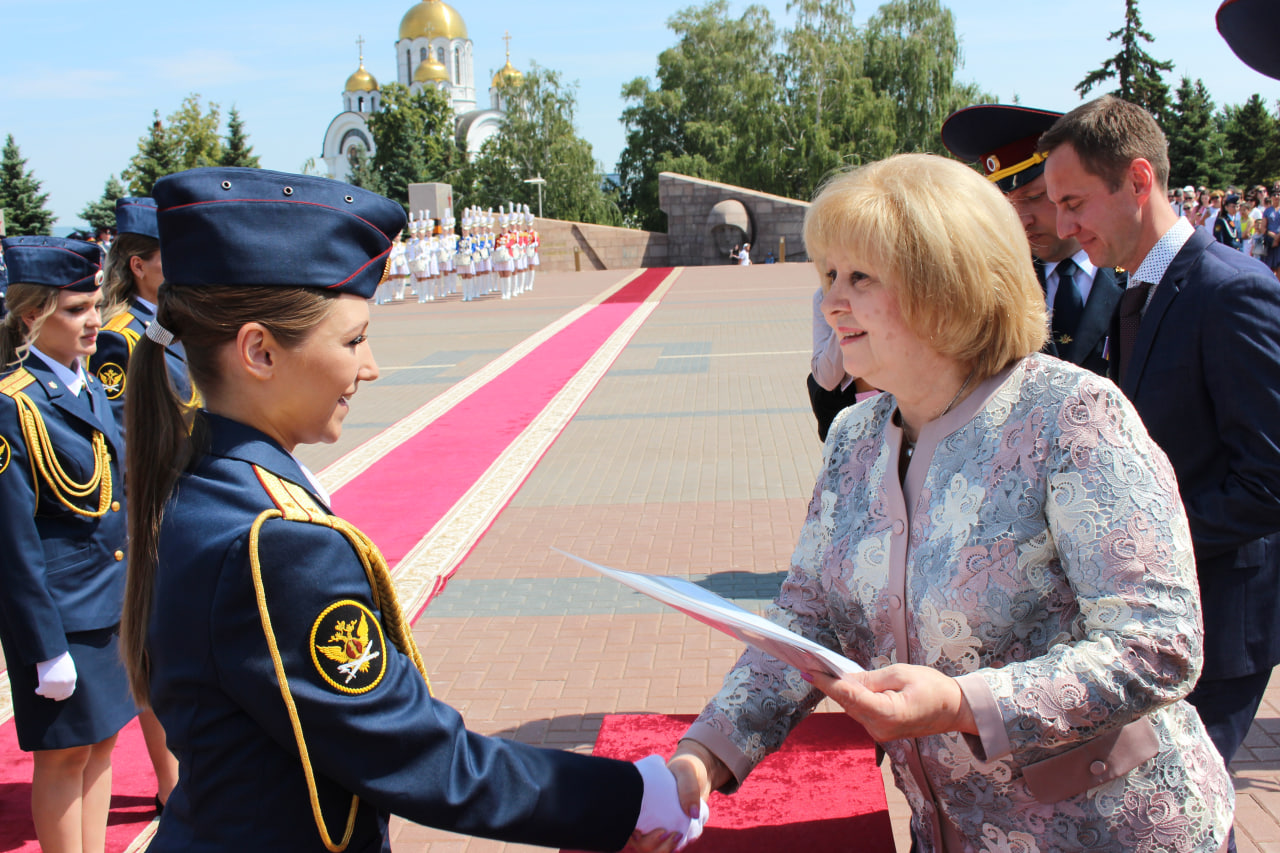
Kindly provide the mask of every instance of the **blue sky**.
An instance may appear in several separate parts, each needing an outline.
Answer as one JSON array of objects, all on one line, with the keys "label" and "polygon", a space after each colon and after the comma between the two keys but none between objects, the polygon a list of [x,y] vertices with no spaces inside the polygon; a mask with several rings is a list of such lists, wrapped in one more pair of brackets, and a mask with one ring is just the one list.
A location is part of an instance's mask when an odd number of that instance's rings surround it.
[{"label": "blue sky", "polygon": [[[236,104],[264,167],[299,172],[308,157],[319,157],[325,127],[341,107],[341,88],[357,64],[356,36],[365,37],[365,65],[382,83],[395,80],[393,50],[400,19],[416,0],[363,0],[341,3],[324,0],[218,0],[201,3],[65,0],[0,0],[0,137],[11,132],[44,188],[61,227],[79,225],[78,210],[100,195],[109,173],[121,173],[157,110],[165,117],[192,91],[226,108]],[[578,126],[606,171],[611,171],[625,143],[619,93],[625,81],[654,74],[658,53],[675,42],[666,19],[691,3],[679,0],[608,4],[566,0],[455,0],[475,46],[477,78],[485,79],[504,62],[503,32],[510,31],[512,63],[526,69],[532,60],[578,83]],[[1122,23],[1124,0],[1075,0],[1071,3],[993,3],[988,0],[952,0],[966,63],[960,74],[1007,102],[1016,95],[1026,105],[1065,111],[1081,102],[1072,87],[1116,48],[1104,38]],[[1218,0],[1146,0],[1141,7],[1144,26],[1155,38],[1152,54],[1175,62],[1172,84],[1182,75],[1203,79],[1218,103],[1240,103],[1256,92],[1273,102],[1280,97],[1280,84],[1243,66],[1222,42],[1212,23]],[[776,21],[789,22],[785,0],[764,0]],[[861,24],[879,5],[868,2],[858,6],[856,17]],[[1016,9],[1016,22],[995,14],[995,8]],[[732,0],[731,8],[739,14],[748,4]]]}]

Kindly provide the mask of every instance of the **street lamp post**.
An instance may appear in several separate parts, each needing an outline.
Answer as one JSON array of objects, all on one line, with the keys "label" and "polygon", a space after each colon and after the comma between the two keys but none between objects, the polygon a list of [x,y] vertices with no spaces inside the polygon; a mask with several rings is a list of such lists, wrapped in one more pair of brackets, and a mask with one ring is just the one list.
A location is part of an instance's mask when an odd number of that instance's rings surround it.
[{"label": "street lamp post", "polygon": [[542,198],[543,186],[547,181],[539,175],[532,179],[525,179],[523,183],[533,184],[537,185],[538,191],[538,217],[542,218],[543,214],[542,209]]}]

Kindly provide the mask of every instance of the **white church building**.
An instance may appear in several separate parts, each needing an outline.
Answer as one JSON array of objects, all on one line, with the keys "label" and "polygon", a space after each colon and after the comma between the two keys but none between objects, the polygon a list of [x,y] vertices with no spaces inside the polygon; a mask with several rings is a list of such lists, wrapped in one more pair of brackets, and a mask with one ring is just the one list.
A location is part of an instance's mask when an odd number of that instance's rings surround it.
[{"label": "white church building", "polygon": [[[498,132],[505,106],[498,92],[500,85],[519,83],[524,77],[510,63],[509,38],[506,64],[494,75],[489,88],[489,107],[479,109],[474,63],[474,47],[462,18],[454,8],[441,0],[419,0],[402,17],[395,49],[398,82],[416,93],[426,86],[436,87],[450,100],[456,119],[456,140],[472,156],[478,153],[483,143]],[[343,110],[330,123],[324,137],[322,157],[330,176],[342,180],[349,175],[349,156],[352,149],[358,147],[371,157],[376,149],[365,119],[382,106],[378,81],[365,69],[361,50],[359,68],[347,79],[342,95]]]}]

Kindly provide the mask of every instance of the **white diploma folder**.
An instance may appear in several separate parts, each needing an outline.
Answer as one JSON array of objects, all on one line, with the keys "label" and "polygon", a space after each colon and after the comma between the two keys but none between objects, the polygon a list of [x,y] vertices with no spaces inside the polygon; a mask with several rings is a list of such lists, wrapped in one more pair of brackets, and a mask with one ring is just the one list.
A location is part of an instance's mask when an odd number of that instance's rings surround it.
[{"label": "white diploma folder", "polygon": [[554,547],[557,552],[722,632],[727,634],[800,670],[825,673],[837,677],[864,671],[857,663],[810,640],[774,623],[684,579],[636,573],[607,567],[574,555]]}]

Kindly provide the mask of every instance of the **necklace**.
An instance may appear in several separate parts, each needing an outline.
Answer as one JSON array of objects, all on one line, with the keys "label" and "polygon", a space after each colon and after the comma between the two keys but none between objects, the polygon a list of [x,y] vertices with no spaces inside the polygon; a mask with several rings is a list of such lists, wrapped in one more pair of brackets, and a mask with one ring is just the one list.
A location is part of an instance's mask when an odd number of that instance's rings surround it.
[{"label": "necklace", "polygon": [[[971,370],[958,390],[951,400],[935,419],[942,418],[951,411],[954,406],[958,401],[970,382],[974,374],[974,370]],[[912,456],[916,445],[916,440],[910,439],[906,439],[904,450],[905,455],[909,460]],[[904,439],[907,433],[904,429]]]}]

